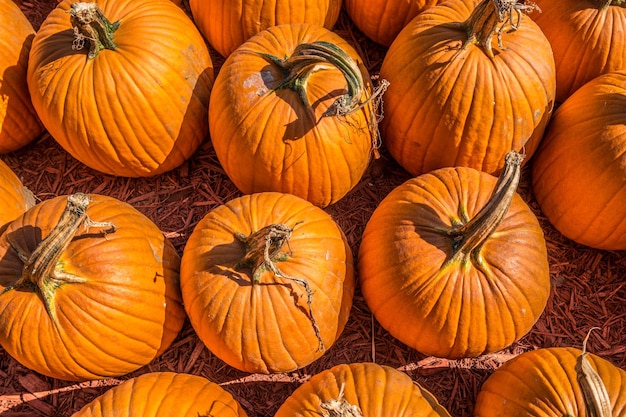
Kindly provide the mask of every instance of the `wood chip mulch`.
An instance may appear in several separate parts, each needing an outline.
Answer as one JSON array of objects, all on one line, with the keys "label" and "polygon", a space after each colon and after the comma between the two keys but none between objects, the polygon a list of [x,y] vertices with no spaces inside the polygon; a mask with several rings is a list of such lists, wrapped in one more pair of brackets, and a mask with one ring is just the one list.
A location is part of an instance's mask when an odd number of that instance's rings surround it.
[{"label": "wood chip mulch", "polygon": [[[60,381],[40,375],[20,365],[0,347],[0,416],[5,417],[32,416],[68,416],[121,381],[147,372],[160,371],[185,372],[203,376],[219,384],[234,395],[251,417],[270,417],[294,390],[313,375],[336,364],[352,362],[373,361],[404,371],[436,397],[455,416],[471,416],[475,399],[482,383],[502,363],[523,352],[541,347],[562,346],[580,347],[590,327],[598,327],[600,331],[592,332],[587,349],[626,370],[626,257],[624,251],[603,251],[580,246],[565,238],[551,226],[541,212],[530,190],[528,168],[525,167],[519,191],[539,218],[545,232],[551,268],[552,291],[545,311],[529,334],[508,349],[474,359],[448,360],[425,356],[395,340],[375,322],[357,288],[349,322],[339,340],[316,362],[298,371],[273,375],[248,374],[231,368],[206,349],[187,321],[179,336],[165,354],[137,371],[119,378],[79,383]],[[208,138],[188,162],[173,171],[154,178],[129,179],[105,175],[87,168],[67,154],[47,133],[20,150],[0,157],[15,171],[27,187],[41,200],[76,192],[96,193],[111,196],[130,203],[157,224],[181,254],[187,238],[201,218],[213,208],[241,195],[221,169]],[[366,223],[378,203],[396,186],[411,177],[383,151],[382,157],[372,163],[367,173],[353,191],[338,203],[326,209],[343,229],[355,255]],[[335,30],[358,49],[372,74],[376,74],[386,50],[370,42],[342,15]],[[20,6],[36,29],[57,1],[23,0]]]}]

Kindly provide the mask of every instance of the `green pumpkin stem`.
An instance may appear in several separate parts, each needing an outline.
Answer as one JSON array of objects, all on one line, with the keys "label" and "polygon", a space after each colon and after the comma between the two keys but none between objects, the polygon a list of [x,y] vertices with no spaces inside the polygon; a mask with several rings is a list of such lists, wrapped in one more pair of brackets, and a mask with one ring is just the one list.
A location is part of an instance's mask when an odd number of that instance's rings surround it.
[{"label": "green pumpkin stem", "polygon": [[119,21],[111,23],[106,17],[96,3],[80,2],[71,4],[70,10],[66,12],[70,14],[70,19],[74,32],[74,38],[72,48],[76,50],[80,50],[84,48],[85,42],[89,42],[89,46],[88,59],[94,59],[102,49],[116,50],[116,46],[113,41],[114,33],[119,27]]},{"label": "green pumpkin stem", "polygon": [[475,8],[467,20],[461,24],[462,28],[466,31],[468,38],[456,55],[457,56],[471,44],[479,44],[485,52],[490,58],[494,57],[492,46],[493,37],[497,35],[498,45],[499,49],[504,49],[502,34],[507,24],[512,32],[518,29],[522,19],[522,12],[527,12],[535,9],[539,9],[537,5],[531,4],[518,3],[518,0],[482,0]]},{"label": "green pumpkin stem", "polygon": [[486,205],[480,210],[476,216],[466,223],[457,227],[450,233],[454,254],[451,260],[470,254],[475,257],[479,257],[480,249],[486,240],[491,236],[507,213],[517,189],[521,174],[521,165],[525,156],[514,151],[510,151],[505,158],[505,164],[490,198]]},{"label": "green pumpkin stem", "polygon": [[604,383],[598,373],[591,365],[587,357],[588,353],[586,347],[591,331],[598,328],[595,327],[590,329],[583,342],[583,347],[581,355],[577,359],[575,368],[577,376],[577,381],[583,395],[586,411],[586,415],[590,417],[612,417],[612,410],[611,401]]},{"label": "green pumpkin stem", "polygon": [[604,9],[609,7],[610,6],[615,6],[622,7],[626,6],[626,0],[596,0],[598,1],[599,9]]},{"label": "green pumpkin stem", "polygon": [[64,272],[59,266],[59,259],[79,230],[80,226],[84,226],[86,230],[92,227],[107,228],[104,234],[115,231],[115,226],[108,222],[93,222],[87,214],[87,207],[91,200],[89,196],[81,193],[68,195],[66,207],[56,225],[34,250],[29,254],[9,240],[12,246],[24,264],[21,277],[12,287],[8,287],[5,291],[12,289],[29,288],[38,292],[52,321],[56,323],[56,315],[54,307],[54,294],[57,288],[65,284],[87,282],[84,278]]},{"label": "green pumpkin stem", "polygon": [[306,279],[299,278],[290,276],[282,272],[277,266],[275,262],[283,261],[287,259],[289,255],[281,251],[291,236],[293,229],[284,224],[271,224],[247,236],[241,233],[236,233],[235,237],[245,245],[246,251],[245,255],[236,265],[235,269],[246,268],[252,268],[252,285],[259,284],[262,273],[269,270],[276,276],[285,279],[293,281],[304,288],[307,294],[307,302],[309,317],[319,343],[318,347],[320,351],[325,350],[324,344],[319,326],[313,314],[312,307],[312,303],[313,291]]}]

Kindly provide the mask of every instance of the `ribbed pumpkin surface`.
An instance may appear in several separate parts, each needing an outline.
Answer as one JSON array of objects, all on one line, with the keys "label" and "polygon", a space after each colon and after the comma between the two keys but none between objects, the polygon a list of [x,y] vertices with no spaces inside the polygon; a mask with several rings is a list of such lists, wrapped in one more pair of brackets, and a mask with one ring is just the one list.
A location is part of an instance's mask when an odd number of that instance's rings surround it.
[{"label": "ribbed pumpkin surface", "polygon": [[[181,284],[184,304],[192,325],[202,341],[214,354],[232,366],[248,372],[284,372],[303,367],[321,356],[336,340],[346,324],[352,303],[354,284],[352,254],[342,231],[325,211],[294,195],[268,192],[239,197],[209,212],[196,226],[185,247],[181,264]],[[283,276],[278,276],[267,267],[260,268],[259,283],[254,283],[251,269],[240,265],[247,252],[246,245],[235,236],[240,233],[246,236],[274,224],[283,224],[294,229],[291,236],[274,259],[275,265]],[[306,280],[312,292],[310,309],[305,288],[286,276]],[[311,313],[319,328],[324,347],[321,347],[314,328]]]},{"label": "ribbed pumpkin surface", "polygon": [[114,33],[115,50],[104,49],[93,59],[87,59],[88,42],[82,50],[73,50],[74,35],[67,10],[74,1],[65,0],[49,14],[34,39],[28,72],[28,83],[34,105],[49,132],[72,156],[92,168],[109,174],[132,177],[155,175],[177,167],[195,151],[208,133],[207,110],[213,75],[212,65],[204,39],[181,8],[169,1],[153,0],[102,0],[97,3],[110,22],[120,21],[119,27]]},{"label": "ribbed pumpkin surface", "polygon": [[602,75],[584,85],[565,101],[555,113],[532,167],[532,179],[533,191],[544,213],[557,230],[569,238],[581,244],[601,249],[626,250],[626,111],[626,71]]},{"label": "ribbed pumpkin surface", "polygon": [[71,417],[168,417],[172,416],[183,417],[196,417],[200,416],[215,417],[246,417],[247,415],[232,395],[218,385],[202,377],[193,375],[169,372],[156,372],[144,374],[128,380],[117,386],[112,388],[85,406]]},{"label": "ribbed pumpkin surface", "polygon": [[[477,397],[474,413],[475,417],[543,417],[590,416],[585,410],[584,398],[578,383],[575,368],[577,359],[582,351],[572,348],[544,348],[524,353],[506,363],[499,368],[485,381]],[[626,372],[607,361],[593,354],[588,354],[587,358],[603,381],[609,395],[613,417],[626,415]]]},{"label": "ribbed pumpkin surface", "polygon": [[[274,417],[319,417],[325,411],[320,405],[335,400],[344,400],[348,403],[359,408],[364,417],[450,417],[449,413],[440,405],[432,394],[413,381],[408,375],[390,367],[373,363],[351,363],[337,365],[314,376],[310,380],[299,387],[293,393],[283,404],[276,413]],[[339,399],[339,393],[343,385],[343,396]],[[351,416],[355,414],[325,414],[329,415],[342,415]]]},{"label": "ribbed pumpkin surface", "polygon": [[6,163],[0,160],[0,201],[3,201],[0,205],[0,232],[6,224],[15,219],[35,204],[34,196],[29,190],[25,188],[21,181]]},{"label": "ribbed pumpkin surface", "polygon": [[381,77],[389,81],[390,85],[384,97],[384,118],[381,123],[384,142],[394,159],[414,176],[447,166],[468,166],[494,175],[501,168],[504,156],[509,150],[523,151],[530,159],[541,138],[552,111],[555,91],[555,68],[550,44],[537,25],[527,15],[522,15],[518,29],[513,31],[507,24],[502,33],[503,48],[498,47],[496,36],[492,39],[493,58],[489,57],[480,45],[471,43],[461,50],[469,36],[461,25],[468,18],[478,2],[471,0],[457,0],[434,6],[421,13],[402,30],[390,47],[381,67]]},{"label": "ribbed pumpkin surface", "polygon": [[44,130],[32,105],[26,79],[29,53],[35,32],[32,26],[20,9],[12,0],[0,0],[0,27],[5,28],[0,37],[0,153],[7,153],[18,149],[35,139]]},{"label": "ribbed pumpkin surface", "polygon": [[322,26],[328,29],[332,28],[338,19],[342,4],[342,0],[190,0],[189,5],[195,22],[208,41],[222,56],[227,57],[238,47],[251,37],[259,32],[272,26],[296,23],[307,23]]},{"label": "ribbed pumpkin surface", "polygon": [[22,275],[24,266],[15,249],[27,254],[33,251],[57,223],[67,201],[65,196],[43,201],[12,222],[0,239],[0,345],[13,357],[25,366],[42,374],[65,380],[84,380],[123,375],[147,364],[167,348],[181,329],[185,316],[181,301],[178,279],[179,258],[174,248],[154,223],[130,205],[109,197],[93,195],[87,213],[93,221],[112,222],[117,230],[103,235],[100,229],[80,230],[56,263],[55,271],[84,279],[82,283],[62,283],[54,287],[51,305],[57,320],[52,320],[40,295],[31,287],[13,288]]}]

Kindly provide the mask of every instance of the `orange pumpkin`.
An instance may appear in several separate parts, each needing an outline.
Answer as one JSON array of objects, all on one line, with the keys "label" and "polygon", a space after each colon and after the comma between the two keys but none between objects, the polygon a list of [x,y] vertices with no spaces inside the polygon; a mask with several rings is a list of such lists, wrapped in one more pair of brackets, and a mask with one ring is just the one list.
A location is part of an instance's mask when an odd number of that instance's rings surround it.
[{"label": "orange pumpkin", "polygon": [[242,196],[212,210],[197,224],[184,249],[181,265],[181,285],[184,304],[193,328],[210,351],[230,365],[245,372],[274,373],[291,371],[307,365],[324,354],[340,335],[347,321],[352,302],[355,282],[351,252],[343,232],[327,213],[303,199],[289,194],[269,192]]},{"label": "orange pumpkin", "polygon": [[132,417],[136,416],[149,417],[169,417],[174,415],[180,417],[196,417],[200,416],[221,417],[246,417],[247,415],[238,402],[225,390],[220,386],[200,376],[169,372],[155,372],[145,374],[128,380],[110,389],[86,405],[79,411],[73,414],[72,417]]},{"label": "orange pumpkin", "polygon": [[74,194],[43,201],[9,224],[6,230],[0,237],[0,324],[0,345],[14,358],[25,366],[42,374],[64,380],[85,380],[124,375],[147,364],[167,348],[181,329],[185,316],[181,301],[178,277],[180,259],[174,248],[155,224],[130,205],[107,196]]},{"label": "orange pumpkin", "polygon": [[561,103],[585,83],[602,74],[619,70],[626,70],[626,46],[624,42],[624,23],[626,19],[626,9],[622,0],[535,0],[541,11],[529,14],[542,30],[552,46],[556,67],[556,100]]},{"label": "orange pumpkin", "polygon": [[[384,98],[384,118],[381,123],[382,138],[392,157],[414,176],[442,167],[465,166],[496,175],[502,167],[505,154],[510,150],[523,151],[530,159],[538,144],[553,110],[555,90],[555,67],[550,44],[537,25],[517,8],[530,7],[514,1],[472,0],[452,0],[429,8],[412,20],[400,33],[390,47],[384,59],[380,73],[390,84]],[[496,9],[496,3],[510,8]]]},{"label": "orange pumpkin", "polygon": [[534,194],[542,210],[552,225],[565,236],[578,243],[599,249],[620,250],[626,249],[626,114],[624,110],[626,102],[626,70],[599,76],[576,91],[557,109],[532,166],[532,185]]},{"label": "orange pumpkin", "polygon": [[183,10],[170,1],[152,0],[100,0],[96,3],[64,0],[45,19],[33,41],[28,70],[28,84],[34,106],[46,128],[65,150],[89,167],[108,174],[132,177],[151,176],[173,169],[190,157],[208,134],[207,110],[214,75],[210,56],[203,38]]},{"label": "orange pumpkin", "polygon": [[201,31],[213,48],[224,57],[228,56],[238,47],[255,34],[270,27],[283,24],[304,23],[322,26],[328,29],[332,28],[338,19],[342,4],[342,0],[189,0],[189,4],[194,20]]},{"label": "orange pumpkin", "polygon": [[340,364],[319,373],[296,389],[277,411],[274,417],[304,417],[337,416],[356,417],[360,416],[375,417],[450,417],[450,415],[431,393],[412,380],[408,375],[391,367],[372,363],[358,363]]},{"label": "orange pumpkin", "polygon": [[43,127],[32,105],[27,84],[27,70],[29,53],[35,32],[32,26],[17,4],[10,0],[0,0],[0,27],[7,28],[0,39],[0,153],[7,153],[17,150],[30,142],[43,132]]},{"label": "orange pumpkin", "polygon": [[378,140],[374,93],[367,72],[354,49],[338,35],[322,27],[307,24],[273,26],[257,34],[231,54],[221,68],[216,80],[209,110],[210,135],[217,156],[226,174],[242,192],[247,194],[270,191],[291,193],[322,207],[336,202],[356,185],[365,171]]},{"label": "orange pumpkin", "polygon": [[0,159],[0,201],[3,201],[0,205],[0,235],[5,225],[15,219],[30,208],[35,205],[35,199],[33,193],[24,186],[19,178],[11,168]]},{"label": "orange pumpkin", "polygon": [[456,358],[476,356],[505,348],[526,334],[543,312],[550,292],[550,280],[546,244],[541,226],[530,208],[515,191],[519,180],[521,156],[512,152],[499,179],[468,167],[442,168],[409,180],[392,190],[374,211],[365,228],[359,253],[359,280],[365,300],[380,324],[401,342],[425,354],[439,357]]},{"label": "orange pumpkin", "polygon": [[369,38],[376,42],[385,46],[389,46],[398,34],[413,18],[426,9],[441,2],[441,0],[354,0],[344,0],[344,7],[349,16],[356,26]]},{"label": "orange pumpkin", "polygon": [[617,367],[608,361],[590,353],[584,353],[589,366],[602,382],[607,394],[607,410],[613,414],[592,414],[587,408],[593,404],[580,387],[578,365],[583,351],[573,348],[555,347],[538,349],[521,354],[501,366],[485,381],[477,397],[474,413],[474,417],[551,417],[574,416],[626,416],[626,371]]}]

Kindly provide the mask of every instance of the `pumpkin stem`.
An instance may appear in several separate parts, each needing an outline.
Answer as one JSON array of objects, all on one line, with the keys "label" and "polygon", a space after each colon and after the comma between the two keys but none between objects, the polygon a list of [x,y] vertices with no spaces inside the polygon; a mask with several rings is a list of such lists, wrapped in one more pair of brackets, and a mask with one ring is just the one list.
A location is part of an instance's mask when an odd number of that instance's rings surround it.
[{"label": "pumpkin stem", "polygon": [[332,43],[323,41],[299,44],[290,57],[283,59],[267,54],[259,54],[269,62],[279,67],[283,71],[285,78],[275,89],[288,88],[296,92],[305,106],[311,108],[306,92],[307,81],[310,75],[328,65],[335,67],[343,74],[347,84],[347,92],[335,100],[323,113],[321,117],[336,117],[344,119],[348,115],[369,105],[369,118],[368,127],[372,136],[372,141],[375,152],[380,146],[380,134],[377,127],[382,118],[382,96],[390,83],[386,80],[380,80],[378,86],[373,89],[365,83],[360,66],[354,59],[342,49]]},{"label": "pumpkin stem", "polygon": [[522,17],[522,12],[528,12],[535,9],[540,11],[538,6],[533,3],[521,3],[516,0],[484,0],[476,6],[467,20],[461,24],[462,28],[467,32],[468,38],[459,51],[455,54],[455,58],[471,44],[476,44],[480,45],[489,57],[493,59],[492,40],[495,34],[497,37],[499,48],[504,48],[502,38],[502,33],[507,23],[512,31],[518,30]]},{"label": "pumpkin stem", "polygon": [[602,9],[604,9],[609,7],[610,6],[617,6],[622,7],[626,6],[626,0],[598,0],[599,7],[597,8]]},{"label": "pumpkin stem", "polygon": [[600,328],[594,327],[589,330],[583,342],[582,354],[577,358],[576,367],[577,381],[583,395],[586,411],[586,415],[590,417],[612,417],[612,411],[611,402],[606,387],[598,373],[591,365],[589,361],[586,357],[588,353],[585,349],[592,330]]},{"label": "pumpkin stem", "polygon": [[470,253],[475,257],[480,257],[480,249],[489,236],[493,233],[505,216],[515,194],[521,175],[521,165],[525,155],[510,150],[505,157],[505,164],[496,184],[493,192],[487,204],[480,210],[476,216],[466,223],[455,227],[449,234],[452,239],[452,243],[454,254],[450,262],[458,256],[465,256]]},{"label": "pumpkin stem", "polygon": [[108,49],[115,50],[117,45],[113,42],[114,32],[119,28],[119,21],[111,23],[105,16],[96,3],[80,2],[72,3],[68,12],[70,15],[70,21],[73,27],[74,33],[74,38],[72,46],[73,50],[83,50],[86,39],[90,45],[88,56],[89,60],[95,58],[102,49]]},{"label": "pumpkin stem", "polygon": [[86,279],[63,271],[59,262],[60,257],[67,248],[82,224],[87,231],[90,227],[107,228],[103,234],[116,231],[113,223],[105,222],[96,222],[90,219],[86,212],[87,207],[91,200],[89,196],[81,193],[68,195],[66,207],[56,225],[30,255],[27,250],[21,248],[9,239],[9,242],[24,264],[21,277],[13,286],[6,288],[3,292],[13,289],[27,288],[37,291],[41,296],[51,320],[56,323],[56,313],[53,307],[55,290],[65,284],[86,282]]},{"label": "pumpkin stem", "polygon": [[342,382],[337,399],[330,399],[319,405],[322,409],[322,415],[325,417],[363,417],[362,411],[360,409],[357,405],[350,404],[344,397],[344,393],[345,383]]},{"label": "pumpkin stem", "polygon": [[275,263],[277,261],[283,261],[287,259],[288,255],[280,252],[284,245],[289,244],[288,241],[291,236],[293,229],[284,224],[270,224],[247,236],[237,232],[234,236],[246,246],[246,254],[235,266],[236,269],[248,267],[252,269],[252,281],[253,285],[258,284],[262,273],[269,270],[276,276],[285,279],[293,281],[304,288],[307,294],[307,304],[309,316],[314,330],[319,343],[318,348],[320,351],[325,350],[325,346],[321,336],[321,331],[312,311],[312,298],[314,293],[306,279],[299,278],[290,276],[282,272]]}]

